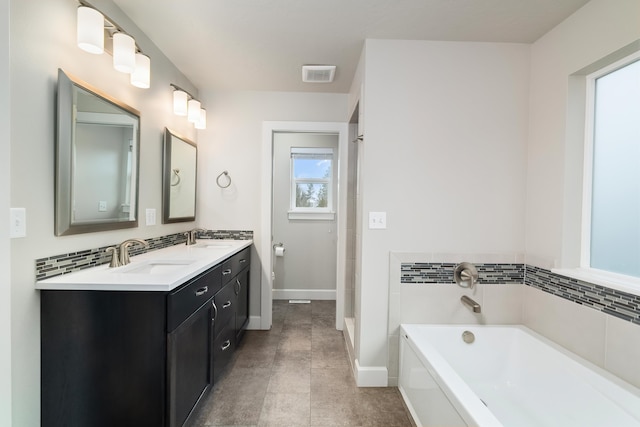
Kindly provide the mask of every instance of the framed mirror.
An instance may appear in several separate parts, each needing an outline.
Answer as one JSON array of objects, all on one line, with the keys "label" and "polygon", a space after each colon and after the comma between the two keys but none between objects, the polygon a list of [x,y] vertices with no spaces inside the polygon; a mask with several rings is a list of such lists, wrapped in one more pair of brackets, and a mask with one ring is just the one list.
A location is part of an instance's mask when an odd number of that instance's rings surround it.
[{"label": "framed mirror", "polygon": [[195,143],[165,128],[163,159],[163,223],[186,222],[195,220],[196,198],[197,147]]},{"label": "framed mirror", "polygon": [[59,69],[58,78],[55,183],[55,232],[57,236],[138,227],[138,183],[140,115],[138,111]]}]

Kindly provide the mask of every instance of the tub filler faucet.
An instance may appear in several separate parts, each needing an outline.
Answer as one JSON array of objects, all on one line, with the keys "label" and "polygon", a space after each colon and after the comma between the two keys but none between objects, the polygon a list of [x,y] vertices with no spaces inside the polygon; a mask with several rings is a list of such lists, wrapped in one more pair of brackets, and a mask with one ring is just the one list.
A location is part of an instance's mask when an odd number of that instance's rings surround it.
[{"label": "tub filler faucet", "polygon": [[463,295],[460,300],[461,300],[462,304],[466,306],[475,313],[481,313],[481,306],[475,301],[469,297],[465,295]]}]

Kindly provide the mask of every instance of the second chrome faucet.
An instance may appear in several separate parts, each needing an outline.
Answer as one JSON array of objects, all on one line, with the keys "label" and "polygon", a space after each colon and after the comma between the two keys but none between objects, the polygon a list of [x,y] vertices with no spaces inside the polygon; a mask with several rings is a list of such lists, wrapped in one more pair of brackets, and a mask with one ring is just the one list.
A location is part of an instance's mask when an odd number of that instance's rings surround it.
[{"label": "second chrome faucet", "polygon": [[132,238],[134,239],[128,239],[124,241],[117,246],[107,248],[105,252],[111,253],[112,258],[109,267],[117,267],[126,265],[130,263],[130,259],[128,251],[128,248],[134,244],[140,244],[146,247],[150,246],[147,242],[141,239]]}]

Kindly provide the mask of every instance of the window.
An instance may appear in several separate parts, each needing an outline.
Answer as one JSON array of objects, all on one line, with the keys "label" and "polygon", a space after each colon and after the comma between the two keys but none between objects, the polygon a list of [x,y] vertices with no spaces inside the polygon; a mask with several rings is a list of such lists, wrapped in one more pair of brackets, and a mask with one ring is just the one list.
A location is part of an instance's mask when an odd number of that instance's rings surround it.
[{"label": "window", "polygon": [[640,55],[637,54],[587,77],[588,91],[587,140],[585,152],[585,187],[583,213],[583,230],[582,267],[636,278],[640,278]]},{"label": "window", "polygon": [[291,151],[291,206],[289,218],[294,219],[301,219],[292,214],[328,214],[330,215],[311,216],[305,215],[304,219],[333,219],[333,148],[297,148],[293,147]]}]

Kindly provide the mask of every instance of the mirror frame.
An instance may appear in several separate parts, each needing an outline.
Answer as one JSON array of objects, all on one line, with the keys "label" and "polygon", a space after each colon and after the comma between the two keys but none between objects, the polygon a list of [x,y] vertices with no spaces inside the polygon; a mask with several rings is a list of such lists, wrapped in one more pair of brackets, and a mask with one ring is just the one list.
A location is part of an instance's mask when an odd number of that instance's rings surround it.
[{"label": "mirror frame", "polygon": [[[87,83],[58,69],[57,112],[56,146],[55,153],[55,235],[60,236],[103,231],[138,227],[139,211],[139,192],[140,112]],[[73,149],[72,139],[74,119],[73,92],[75,87],[82,89],[126,112],[137,117],[138,125],[135,135],[136,139],[135,150],[136,155],[134,184],[135,190],[135,220],[118,221],[93,222],[89,224],[73,224],[71,220],[72,209]]]},{"label": "mirror frame", "polygon": [[[163,210],[162,223],[190,222],[195,221],[196,216],[197,194],[197,144],[190,140],[166,128],[165,127],[164,137],[163,160],[163,174],[162,179],[163,196],[162,198]],[[194,178],[193,211],[193,216],[177,217],[171,217],[171,178],[172,166],[171,168],[173,140],[174,138],[195,148],[195,155],[193,167]]]}]

